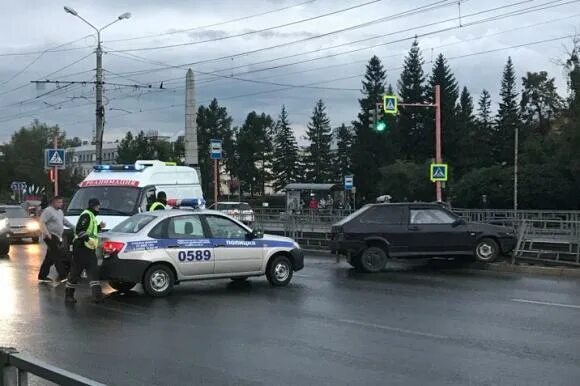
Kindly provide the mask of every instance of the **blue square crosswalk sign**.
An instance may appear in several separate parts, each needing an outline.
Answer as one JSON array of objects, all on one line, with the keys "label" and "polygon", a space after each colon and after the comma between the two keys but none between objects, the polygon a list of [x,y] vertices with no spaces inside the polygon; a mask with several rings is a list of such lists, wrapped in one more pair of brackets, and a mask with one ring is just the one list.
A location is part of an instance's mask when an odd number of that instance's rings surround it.
[{"label": "blue square crosswalk sign", "polygon": [[46,149],[45,154],[45,165],[48,167],[56,167],[64,169],[66,165],[65,150],[63,149]]},{"label": "blue square crosswalk sign", "polygon": [[431,164],[430,171],[430,178],[432,182],[436,182],[439,181],[444,182],[448,180],[448,165],[446,164],[437,164],[433,163],[435,164]]}]

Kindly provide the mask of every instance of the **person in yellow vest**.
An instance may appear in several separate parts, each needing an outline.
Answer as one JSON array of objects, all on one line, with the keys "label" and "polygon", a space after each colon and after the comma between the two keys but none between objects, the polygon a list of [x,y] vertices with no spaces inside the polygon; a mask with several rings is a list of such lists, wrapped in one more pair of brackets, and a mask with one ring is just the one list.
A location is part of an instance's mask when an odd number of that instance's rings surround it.
[{"label": "person in yellow vest", "polygon": [[103,299],[101,286],[99,278],[99,271],[96,253],[96,249],[98,245],[98,233],[106,225],[102,222],[98,223],[96,217],[99,213],[100,205],[99,199],[91,198],[88,204],[88,208],[82,212],[76,225],[75,232],[75,237],[73,243],[73,253],[72,266],[67,280],[65,292],[65,303],[76,303],[75,295],[75,289],[80,279],[82,271],[86,270],[90,285],[93,299],[96,302],[102,302]]},{"label": "person in yellow vest", "polygon": [[150,206],[149,211],[161,210],[165,210],[166,209],[167,201],[166,193],[162,191],[159,191],[157,195],[156,201]]}]

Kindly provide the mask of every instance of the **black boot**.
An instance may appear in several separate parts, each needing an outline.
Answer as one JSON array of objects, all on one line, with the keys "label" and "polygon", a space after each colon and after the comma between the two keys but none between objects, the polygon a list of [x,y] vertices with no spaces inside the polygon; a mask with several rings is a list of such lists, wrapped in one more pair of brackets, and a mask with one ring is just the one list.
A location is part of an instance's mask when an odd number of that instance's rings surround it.
[{"label": "black boot", "polygon": [[102,303],[103,301],[103,297],[101,285],[99,284],[100,285],[95,285],[91,286],[92,296],[94,304],[95,303]]},{"label": "black boot", "polygon": [[75,288],[67,287],[65,290],[65,303],[73,304],[76,303],[76,299],[74,298]]}]

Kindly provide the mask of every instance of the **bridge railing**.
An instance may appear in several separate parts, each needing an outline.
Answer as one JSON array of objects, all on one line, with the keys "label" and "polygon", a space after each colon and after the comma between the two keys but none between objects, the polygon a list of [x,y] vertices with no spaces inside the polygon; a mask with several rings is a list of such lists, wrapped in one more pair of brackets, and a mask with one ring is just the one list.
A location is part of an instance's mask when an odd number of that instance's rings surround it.
[{"label": "bridge railing", "polygon": [[51,365],[25,354],[19,353],[14,348],[0,347],[0,386],[28,386],[29,373],[58,385],[69,386],[105,386],[105,384],[100,383]]}]

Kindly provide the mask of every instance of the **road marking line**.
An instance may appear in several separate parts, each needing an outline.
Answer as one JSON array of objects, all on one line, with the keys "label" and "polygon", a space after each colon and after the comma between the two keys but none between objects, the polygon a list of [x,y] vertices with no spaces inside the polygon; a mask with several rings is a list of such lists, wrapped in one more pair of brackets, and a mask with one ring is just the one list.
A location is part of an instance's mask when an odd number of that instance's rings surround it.
[{"label": "road marking line", "polygon": [[440,339],[449,339],[448,336],[441,335],[428,333],[414,330],[411,330],[383,325],[371,323],[362,322],[354,320],[340,319],[338,321],[342,323],[350,324],[365,327],[369,327],[389,331],[402,333],[407,334],[420,336],[433,338]]},{"label": "road marking line", "polygon": [[511,299],[511,301],[516,302],[522,303],[535,304],[542,305],[559,307],[575,309],[580,309],[580,305],[574,305],[558,303],[548,302],[530,300],[522,299]]}]

